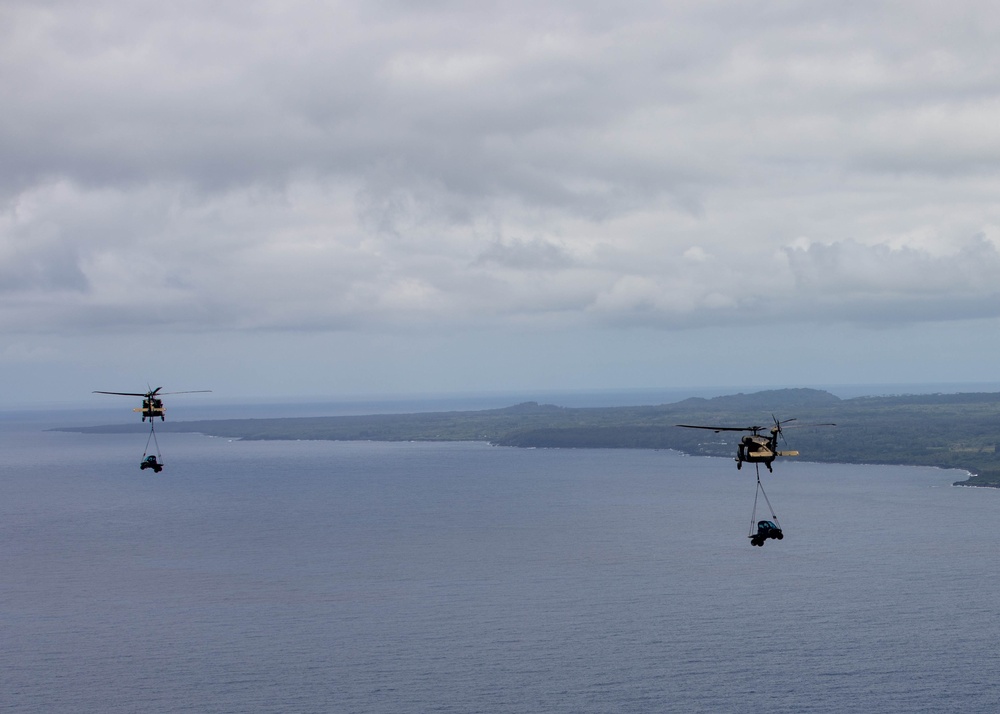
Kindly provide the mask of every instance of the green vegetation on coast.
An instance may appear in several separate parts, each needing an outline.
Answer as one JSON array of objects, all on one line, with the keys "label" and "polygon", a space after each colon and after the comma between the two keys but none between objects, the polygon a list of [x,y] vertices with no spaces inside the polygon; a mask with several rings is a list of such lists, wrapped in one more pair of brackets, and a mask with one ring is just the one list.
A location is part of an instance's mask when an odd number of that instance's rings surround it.
[{"label": "green vegetation on coast", "polygon": [[[1000,393],[976,393],[887,396],[841,399],[825,391],[809,389],[783,389],[705,399],[695,398],[657,406],[585,408],[567,408],[530,402],[501,409],[431,413],[261,419],[240,419],[157,423],[157,430],[253,440],[487,441],[499,445],[520,447],[673,449],[692,455],[732,457],[741,434],[677,428],[676,423],[734,426],[771,425],[771,414],[780,419],[797,419],[786,426],[824,422],[836,422],[837,428],[803,428],[785,431],[789,449],[800,450],[803,461],[930,466],[970,471],[971,476],[960,485],[1000,487]],[[88,433],[116,433],[149,430],[145,424],[68,428],[61,430]]]}]

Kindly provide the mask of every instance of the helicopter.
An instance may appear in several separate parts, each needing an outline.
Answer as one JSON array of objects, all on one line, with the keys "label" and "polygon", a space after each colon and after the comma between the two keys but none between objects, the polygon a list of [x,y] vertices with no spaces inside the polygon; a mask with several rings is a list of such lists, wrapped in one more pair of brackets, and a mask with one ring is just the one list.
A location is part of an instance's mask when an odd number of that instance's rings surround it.
[{"label": "helicopter", "polygon": [[161,393],[162,386],[155,389],[151,389],[145,393],[130,393],[103,391],[96,390],[92,393],[126,396],[143,397],[142,407],[133,409],[133,411],[142,413],[142,422],[148,417],[151,423],[156,416],[160,417],[161,421],[165,420],[165,408],[162,401],[161,396],[170,394],[201,393],[211,392],[211,390],[197,390],[165,393]]},{"label": "helicopter", "polygon": [[[779,451],[778,446],[779,435],[784,442],[783,425],[797,419],[793,418],[780,421],[772,415],[773,425],[769,428],[770,436],[760,433],[769,427],[756,425],[745,427],[712,426],[680,424],[675,426],[686,428],[708,429],[718,433],[722,431],[750,431],[751,435],[743,436],[737,447],[736,461],[738,470],[742,468],[744,462],[756,464],[759,470],[759,464],[763,463],[769,472],[773,472],[772,464],[777,456],[787,457],[800,455],[798,451]],[[794,425],[790,428],[812,426],[837,426],[832,423]]]}]

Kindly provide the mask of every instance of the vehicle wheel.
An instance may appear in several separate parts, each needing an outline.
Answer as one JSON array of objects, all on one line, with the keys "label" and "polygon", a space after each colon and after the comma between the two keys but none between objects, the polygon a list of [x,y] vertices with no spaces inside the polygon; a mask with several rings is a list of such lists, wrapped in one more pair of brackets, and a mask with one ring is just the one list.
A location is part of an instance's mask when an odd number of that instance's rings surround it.
[{"label": "vehicle wheel", "polygon": [[783,539],[783,533],[780,533],[776,535],[776,538],[780,540]]}]

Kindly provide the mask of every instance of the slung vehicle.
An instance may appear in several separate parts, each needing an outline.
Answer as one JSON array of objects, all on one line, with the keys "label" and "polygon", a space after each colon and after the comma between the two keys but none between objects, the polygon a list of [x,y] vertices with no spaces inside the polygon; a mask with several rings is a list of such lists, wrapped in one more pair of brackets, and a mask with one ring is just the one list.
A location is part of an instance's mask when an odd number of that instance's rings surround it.
[{"label": "slung vehicle", "polygon": [[775,522],[768,520],[762,520],[757,522],[757,532],[749,536],[751,540],[751,545],[761,547],[764,543],[767,539],[783,539],[783,531]]}]

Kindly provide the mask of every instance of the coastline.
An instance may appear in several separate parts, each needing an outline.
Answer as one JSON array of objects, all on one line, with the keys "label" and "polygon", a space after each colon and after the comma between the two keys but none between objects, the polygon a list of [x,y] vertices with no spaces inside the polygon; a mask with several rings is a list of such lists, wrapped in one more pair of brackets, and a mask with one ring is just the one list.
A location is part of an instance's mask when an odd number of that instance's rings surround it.
[{"label": "coastline", "polygon": [[[184,432],[247,440],[483,441],[506,447],[672,449],[693,456],[733,456],[741,433],[676,428],[679,422],[740,427],[757,424],[766,430],[772,419],[797,420],[781,436],[804,460],[830,463],[929,466],[966,471],[970,476],[954,485],[1000,488],[1000,393],[926,394],[842,399],[819,389],[784,389],[709,398],[693,397],[669,404],[620,407],[567,407],[527,402],[497,409],[355,415],[226,419],[156,422],[153,427],[162,432]],[[84,433],[148,433],[149,424],[132,422],[127,424],[59,427],[50,430]],[[838,425],[830,429],[790,428],[830,422]]]}]

